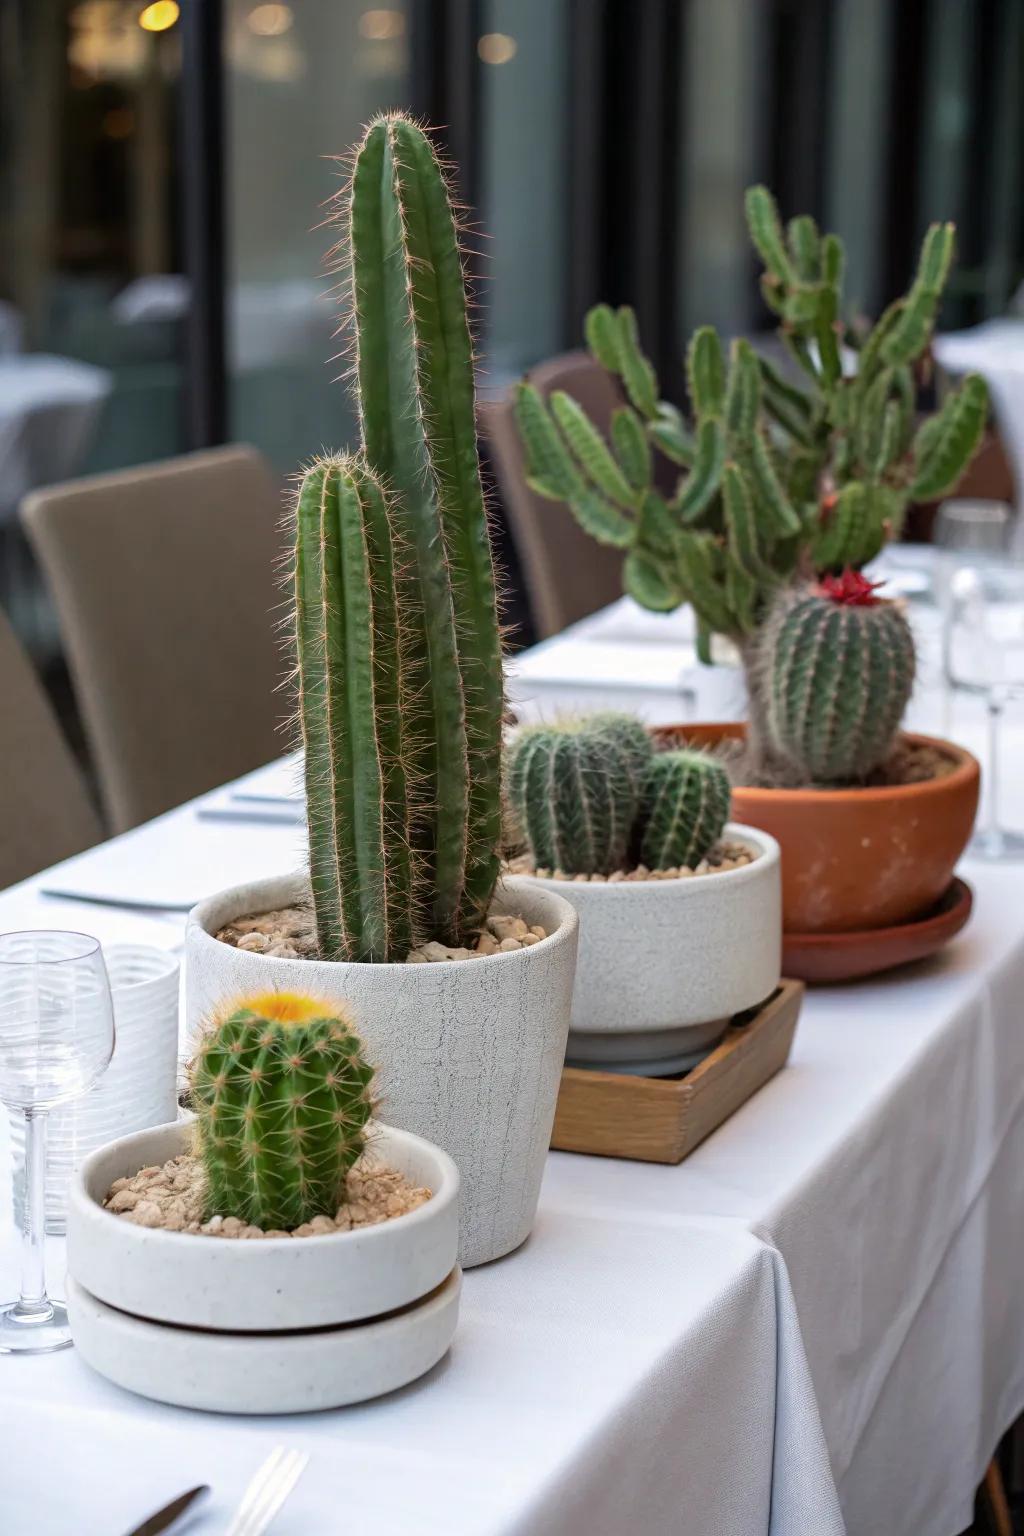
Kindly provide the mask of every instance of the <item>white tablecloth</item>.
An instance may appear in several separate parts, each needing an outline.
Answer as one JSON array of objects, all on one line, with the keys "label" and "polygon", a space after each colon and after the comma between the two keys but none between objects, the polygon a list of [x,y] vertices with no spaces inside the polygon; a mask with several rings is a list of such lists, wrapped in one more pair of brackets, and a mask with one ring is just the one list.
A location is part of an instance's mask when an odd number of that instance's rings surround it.
[{"label": "white tablecloth", "polygon": [[207,1481],[217,1494],[195,1531],[221,1532],[251,1473],[274,1443],[295,1444],[311,1453],[310,1467],[274,1528],[275,1536],[331,1536],[340,1531],[372,1531],[381,1536],[491,1536],[620,1536],[627,1530],[690,1536],[841,1536],[841,1523],[786,1276],[768,1248],[733,1225],[626,1213],[613,1219],[545,1204],[531,1239],[515,1256],[467,1275],[459,1327],[450,1355],[419,1383],[363,1407],[290,1419],[238,1419],[173,1410],[132,1397],[92,1374],[72,1350],[44,1359],[4,1362],[0,1420],[0,1526],[7,1536],[113,1536],[188,1486]]},{"label": "white tablecloth", "polygon": [[[207,1419],[142,1404],[93,1379],[74,1355],[1,1365],[15,1391],[0,1400],[0,1436],[24,1436],[0,1492],[50,1512],[27,1529],[55,1536],[85,1486],[108,1486],[114,1465],[134,1464],[115,1511],[121,1521],[214,1468],[218,1488],[233,1498],[270,1438],[310,1447],[315,1461],[281,1531],[337,1530],[330,1501],[348,1464],[379,1475],[354,1509],[380,1530],[579,1535],[629,1530],[692,1536],[778,1532],[822,1536],[839,1530],[833,1476],[850,1536],[954,1536],[969,1523],[973,1492],[997,1440],[1024,1403],[1024,866],[964,865],[977,897],[974,923],[941,958],[891,977],[809,993],[789,1066],[677,1169],[553,1154],[548,1163],[537,1232],[520,1255],[467,1276],[464,1317],[451,1358],[426,1382],[380,1404],[280,1426]],[[198,881],[228,883],[258,855],[268,869],[284,867],[298,846],[296,825],[208,821],[189,806],[93,855],[98,890],[158,902],[188,899]],[[174,944],[182,915],[130,913],[40,896],[39,884],[69,886],[68,867],[0,896],[0,927],[59,924]],[[957,700],[945,721],[929,720],[938,696],[928,688],[917,703],[918,720],[978,745],[976,707]],[[54,1487],[30,1452],[53,1437],[67,1475]],[[1011,787],[1010,818],[1024,826],[1024,784]],[[89,858],[70,865],[71,885],[89,887]],[[1009,732],[1007,756],[1024,761],[1024,733]],[[289,770],[261,776],[266,788],[287,789]]]}]

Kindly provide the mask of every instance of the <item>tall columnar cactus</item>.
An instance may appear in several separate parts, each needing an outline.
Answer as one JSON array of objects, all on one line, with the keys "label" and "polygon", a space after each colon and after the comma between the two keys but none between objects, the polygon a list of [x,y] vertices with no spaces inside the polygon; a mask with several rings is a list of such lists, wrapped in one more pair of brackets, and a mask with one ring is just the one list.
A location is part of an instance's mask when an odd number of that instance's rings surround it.
[{"label": "tall columnar cactus", "polygon": [[[608,443],[574,400],[557,390],[546,402],[528,382],[517,387],[516,412],[531,487],[547,498],[567,502],[582,527],[600,542],[623,549],[625,589],[645,607],[663,611],[689,601],[696,612],[701,653],[707,658],[713,631],[741,641],[755,630],[777,589],[795,576],[864,565],[900,527],[908,498],[934,499],[954,486],[978,445],[988,409],[985,382],[971,375],[915,433],[916,392],[913,371],[928,345],[952,257],[953,227],[935,224],[927,231],[913,285],[865,336],[844,325],[842,317],[843,246],[835,234],[820,235],[812,218],[796,217],[784,229],[768,189],[754,186],[747,194],[747,219],[753,242],[765,265],[762,294],[779,319],[779,334],[806,382],[799,388],[742,340],[732,343],[727,363],[716,331],[706,326],[695,332],[685,358],[691,419],[660,398],[657,377],[638,344],[634,312],[599,305],[586,316],[586,339],[594,359],[619,379],[627,402],[614,413]],[[675,493],[665,498],[656,487],[652,450],[657,449],[682,470]]]},{"label": "tall columnar cactus", "polygon": [[648,768],[653,749],[642,726],[630,717],[607,714],[522,729],[513,741],[508,751],[507,780],[509,798],[538,868],[574,874],[608,874],[625,867]]},{"label": "tall columnar cactus", "polygon": [[400,960],[420,938],[460,943],[483,921],[497,877],[501,821],[502,662],[495,586],[475,432],[473,360],[458,234],[445,179],[427,135],[407,117],[392,113],[373,122],[356,152],[345,216],[363,455],[317,463],[307,473],[299,496],[296,570],[297,634],[313,889],[321,953],[331,959]]},{"label": "tall columnar cactus", "polygon": [[372,1069],[366,1062],[349,1019],[330,1006],[302,996],[272,994],[241,999],[205,1032],[190,1071],[191,1102],[196,1114],[197,1148],[205,1173],[207,1215],[233,1216],[264,1229],[291,1230],[318,1215],[333,1215],[344,1198],[346,1173],[362,1152],[371,1108]]},{"label": "tall columnar cactus", "polygon": [[913,685],[915,658],[912,634],[900,607],[876,597],[873,585],[850,570],[840,577],[825,577],[819,586],[781,595],[762,628],[751,678],[756,714],[766,735],[766,753],[798,772],[803,783],[855,783],[865,778],[888,758]]},{"label": "tall columnar cactus", "polygon": [[673,750],[656,754],[649,765],[643,800],[642,862],[651,869],[694,868],[719,839],[729,815],[731,793],[728,775],[723,765],[706,754],[688,750]]}]

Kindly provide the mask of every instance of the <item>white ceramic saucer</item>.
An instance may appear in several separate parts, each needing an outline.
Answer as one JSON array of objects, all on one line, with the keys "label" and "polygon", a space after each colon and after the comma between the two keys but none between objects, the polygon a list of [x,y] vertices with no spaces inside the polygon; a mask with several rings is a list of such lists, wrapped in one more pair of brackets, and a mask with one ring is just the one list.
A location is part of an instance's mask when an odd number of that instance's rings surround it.
[{"label": "white ceramic saucer", "polygon": [[451,1343],[458,1317],[462,1271],[456,1266],[446,1280],[424,1299],[404,1309],[369,1322],[289,1333],[224,1333],[153,1322],[121,1312],[99,1301],[68,1275],[67,1299],[74,1342],[82,1358],[94,1369],[118,1385],[143,1396],[181,1407],[242,1414],[286,1414],[345,1406],[380,1396],[419,1378],[441,1359]]}]

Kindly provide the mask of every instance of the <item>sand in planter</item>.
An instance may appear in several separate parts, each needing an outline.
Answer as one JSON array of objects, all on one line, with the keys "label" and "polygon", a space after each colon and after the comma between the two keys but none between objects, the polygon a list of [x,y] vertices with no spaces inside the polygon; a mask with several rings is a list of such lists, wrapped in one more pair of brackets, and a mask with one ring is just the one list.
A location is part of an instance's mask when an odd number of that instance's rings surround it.
[{"label": "sand in planter", "polygon": [[135,1224],[163,1230],[234,1239],[257,1239],[267,1237],[307,1237],[347,1231],[376,1224],[411,1212],[431,1198],[431,1190],[414,1186],[400,1173],[363,1156],[347,1174],[347,1198],[333,1216],[319,1215],[290,1232],[247,1225],[235,1216],[218,1213],[204,1221],[204,1177],[201,1163],[190,1154],[183,1154],[163,1164],[144,1168],[132,1176],[115,1180],[104,1202],[105,1208]]}]

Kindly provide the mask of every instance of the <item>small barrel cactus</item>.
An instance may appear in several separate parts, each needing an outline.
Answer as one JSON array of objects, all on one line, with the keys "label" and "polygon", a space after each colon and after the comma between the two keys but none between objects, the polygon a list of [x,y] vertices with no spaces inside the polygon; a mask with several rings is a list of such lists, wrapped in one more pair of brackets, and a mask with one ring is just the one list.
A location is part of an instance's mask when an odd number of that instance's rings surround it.
[{"label": "small barrel cactus", "polygon": [[206,1031],[190,1070],[191,1103],[196,1114],[197,1148],[206,1176],[206,1215],[231,1215],[264,1229],[289,1231],[318,1215],[334,1215],[344,1196],[346,1174],[364,1149],[366,1125],[371,1113],[373,1069],[366,1062],[350,1020],[335,1007],[304,996],[271,994],[241,999]]},{"label": "small barrel cactus", "polygon": [[626,866],[646,773],[653,750],[643,726],[632,717],[610,713],[526,728],[513,740],[508,753],[507,786],[512,808],[527,840],[537,867],[572,874],[609,874]]},{"label": "small barrel cactus", "polygon": [[651,869],[694,868],[719,839],[729,815],[731,793],[728,775],[723,765],[704,753],[688,750],[674,750],[656,754],[649,765],[643,800],[642,862]]},{"label": "small barrel cactus", "polygon": [[756,712],[762,722],[767,753],[796,770],[807,783],[839,784],[860,782],[888,758],[914,682],[915,656],[912,634],[900,607],[876,597],[875,585],[851,569],[839,576],[823,578],[819,584],[778,598],[761,632],[753,678]]}]

